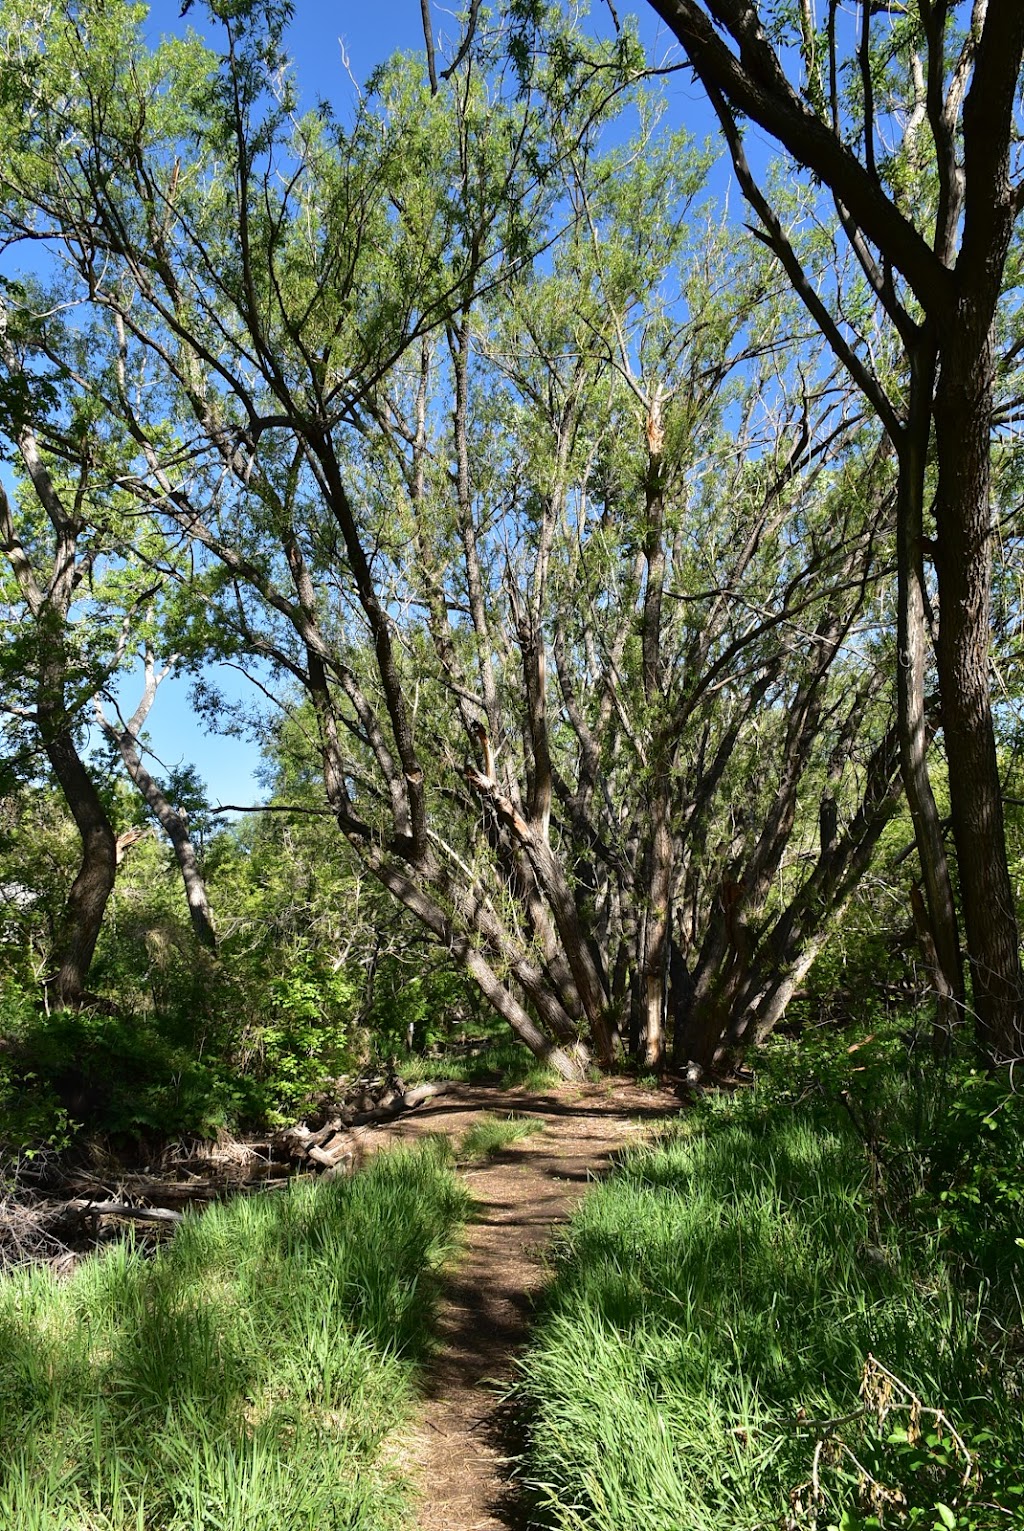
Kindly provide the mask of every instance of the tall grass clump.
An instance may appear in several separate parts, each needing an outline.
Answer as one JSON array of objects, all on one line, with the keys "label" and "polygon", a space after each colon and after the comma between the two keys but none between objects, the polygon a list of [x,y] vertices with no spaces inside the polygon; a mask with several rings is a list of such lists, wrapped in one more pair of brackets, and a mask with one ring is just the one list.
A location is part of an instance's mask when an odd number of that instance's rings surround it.
[{"label": "tall grass clump", "polygon": [[462,1137],[458,1147],[458,1155],[461,1160],[481,1160],[496,1156],[513,1144],[544,1131],[544,1123],[537,1118],[510,1113],[502,1118],[490,1113],[482,1113]]},{"label": "tall grass clump", "polygon": [[918,1205],[889,1205],[878,1168],[839,1101],[833,1109],[768,1092],[761,1098],[708,1101],[587,1196],[565,1234],[544,1318],[523,1364],[520,1391],[528,1424],[528,1448],[521,1470],[541,1525],[594,1531],[745,1531],[875,1527],[966,1528],[1024,1526],[1019,1298],[1015,1326],[992,1322],[991,1280],[952,1257],[939,1224]]},{"label": "tall grass clump", "polygon": [[413,1368],[428,1344],[436,1271],[466,1214],[466,1200],[443,1153],[435,1147],[380,1156],[353,1179],[297,1183],[285,1193],[239,1198],[186,1219],[172,1242],[150,1258],[126,1243],[87,1261],[64,1283],[44,1269],[16,1271],[0,1287],[0,1525],[31,1531],[279,1531],[286,1527],[315,1526],[321,1531],[383,1531],[402,1522],[403,1487],[394,1469],[381,1460],[381,1444],[408,1404]]}]

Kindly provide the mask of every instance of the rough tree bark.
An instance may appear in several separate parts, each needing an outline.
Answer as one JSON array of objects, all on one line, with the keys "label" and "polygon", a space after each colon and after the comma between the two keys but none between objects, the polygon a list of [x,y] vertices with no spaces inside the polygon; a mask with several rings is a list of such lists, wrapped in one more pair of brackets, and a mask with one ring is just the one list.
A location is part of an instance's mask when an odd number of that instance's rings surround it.
[{"label": "rough tree bark", "polygon": [[82,1002],[106,907],[114,886],[117,867],[117,840],[98,794],[67,730],[49,735],[47,718],[39,719],[43,747],[81,837],[82,859],[59,921],[53,955],[53,971],[47,985],[58,1004],[73,1007]]},{"label": "rough tree bark", "polygon": [[73,1006],[81,1003],[117,867],[117,841],[105,808],[77,748],[74,736],[74,707],[69,705],[69,693],[74,691],[65,635],[68,615],[81,572],[75,553],[81,525],[67,513],[40,459],[32,433],[26,428],[22,433],[22,451],[31,466],[32,482],[54,530],[54,551],[48,575],[36,568],[19,534],[5,489],[0,484],[0,548],[7,558],[32,622],[34,708],[21,714],[32,725],[78,829],[81,843],[81,862],[58,923],[48,987],[59,1005]]}]

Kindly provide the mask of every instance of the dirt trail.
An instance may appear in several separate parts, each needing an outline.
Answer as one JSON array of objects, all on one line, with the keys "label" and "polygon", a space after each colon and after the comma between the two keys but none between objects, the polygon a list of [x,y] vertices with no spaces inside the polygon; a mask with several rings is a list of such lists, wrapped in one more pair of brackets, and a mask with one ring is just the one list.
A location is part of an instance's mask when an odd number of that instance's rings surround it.
[{"label": "dirt trail", "polygon": [[412,1139],[427,1132],[444,1132],[460,1139],[480,1112],[526,1114],[543,1120],[545,1130],[516,1143],[485,1164],[462,1171],[478,1206],[462,1256],[446,1279],[439,1321],[440,1347],[426,1378],[426,1395],[418,1423],[401,1435],[402,1466],[419,1484],[418,1531],[498,1531],[518,1524],[504,1460],[506,1427],[497,1395],[512,1377],[515,1357],[526,1341],[533,1299],[545,1278],[545,1255],[554,1225],[564,1221],[593,1178],[607,1171],[616,1152],[648,1125],[678,1110],[678,1101],[669,1094],[618,1084],[569,1087],[540,1095],[462,1086],[386,1129],[387,1140]]}]

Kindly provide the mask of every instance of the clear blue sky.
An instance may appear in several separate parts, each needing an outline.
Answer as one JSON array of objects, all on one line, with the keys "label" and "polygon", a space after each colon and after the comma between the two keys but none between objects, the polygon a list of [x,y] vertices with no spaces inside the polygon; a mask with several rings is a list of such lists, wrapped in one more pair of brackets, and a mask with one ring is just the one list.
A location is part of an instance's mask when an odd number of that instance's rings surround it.
[{"label": "clear blue sky", "polygon": [[[355,99],[355,82],[364,82],[375,67],[395,51],[421,50],[423,39],[419,0],[377,0],[372,6],[355,0],[297,0],[289,44],[303,101],[310,104],[318,98],[328,98],[340,113]],[[146,728],[156,754],[165,765],[193,764],[206,783],[213,803],[251,804],[262,798],[254,776],[259,764],[258,747],[242,739],[218,736],[192,709],[188,680],[169,678],[161,689]],[[677,73],[667,83],[671,116],[701,139],[714,130],[705,98],[686,73]],[[679,59],[678,49],[648,5],[636,7],[649,59],[658,64]],[[204,21],[203,7],[195,4],[185,23],[180,20],[180,0],[155,0],[149,15],[152,37],[191,25],[201,32]],[[209,677],[229,697],[253,705],[259,698],[234,672],[218,673],[215,667]],[[459,7],[447,10],[435,5],[436,33],[443,54],[446,29],[450,38],[458,34],[452,17]],[[592,23],[603,30],[609,26],[609,12],[601,0],[594,0]],[[121,695],[130,708],[138,683],[128,676]],[[629,8],[618,5],[620,16]]]}]

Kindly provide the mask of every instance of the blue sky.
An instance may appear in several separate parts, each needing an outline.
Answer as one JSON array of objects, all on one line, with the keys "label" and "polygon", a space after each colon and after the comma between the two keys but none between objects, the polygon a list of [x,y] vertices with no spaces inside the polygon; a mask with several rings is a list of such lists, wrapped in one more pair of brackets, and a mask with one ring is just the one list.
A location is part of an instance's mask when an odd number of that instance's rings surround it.
[{"label": "blue sky", "polygon": [[[297,0],[288,43],[303,104],[311,105],[321,98],[329,99],[342,117],[355,104],[358,88],[378,65],[397,51],[421,51],[423,40],[420,0],[379,0],[372,6],[352,0]],[[256,778],[260,762],[260,746],[242,736],[218,734],[209,717],[200,715],[192,701],[192,685],[187,677],[170,676],[161,687],[144,732],[155,757],[165,772],[184,765],[193,765],[206,784],[212,804],[256,804],[265,795]],[[685,71],[666,78],[671,126],[685,125],[699,139],[713,132],[715,125],[703,94]],[[183,20],[181,0],[153,0],[147,30],[154,44],[160,36],[192,27],[201,32],[205,29],[205,6],[195,3]],[[678,62],[680,50],[648,4],[636,8],[648,57],[656,65]],[[248,711],[266,710],[265,700],[236,670],[212,665],[208,674],[211,685]],[[433,6],[439,61],[460,36],[455,17],[461,7]],[[141,674],[127,673],[117,688],[123,712],[130,715],[141,692]],[[605,0],[594,0],[589,26],[606,34],[612,22]],[[715,191],[724,192],[729,177],[723,165],[716,174]],[[626,5],[618,4],[619,15],[629,14]]]},{"label": "blue sky", "polygon": [[[377,65],[397,50],[422,48],[422,29],[418,0],[381,0],[371,6],[346,0],[332,4],[325,0],[297,0],[289,42],[303,98],[310,101],[322,96],[331,100],[339,110],[355,96],[353,81],[363,82]],[[209,720],[199,716],[193,705],[189,679],[170,676],[161,687],[146,726],[146,734],[161,765],[169,770],[181,765],[194,765],[207,786],[212,803],[255,804],[265,795],[255,779],[260,762],[260,747],[244,738],[226,737],[210,731]],[[253,706],[262,699],[235,671],[213,666],[209,679],[230,700]],[[154,37],[182,28],[180,0],[158,0],[150,9],[150,27]],[[127,710],[134,706],[142,679],[128,674],[119,690]],[[195,6],[186,21],[198,31],[203,31],[201,6]]]}]

